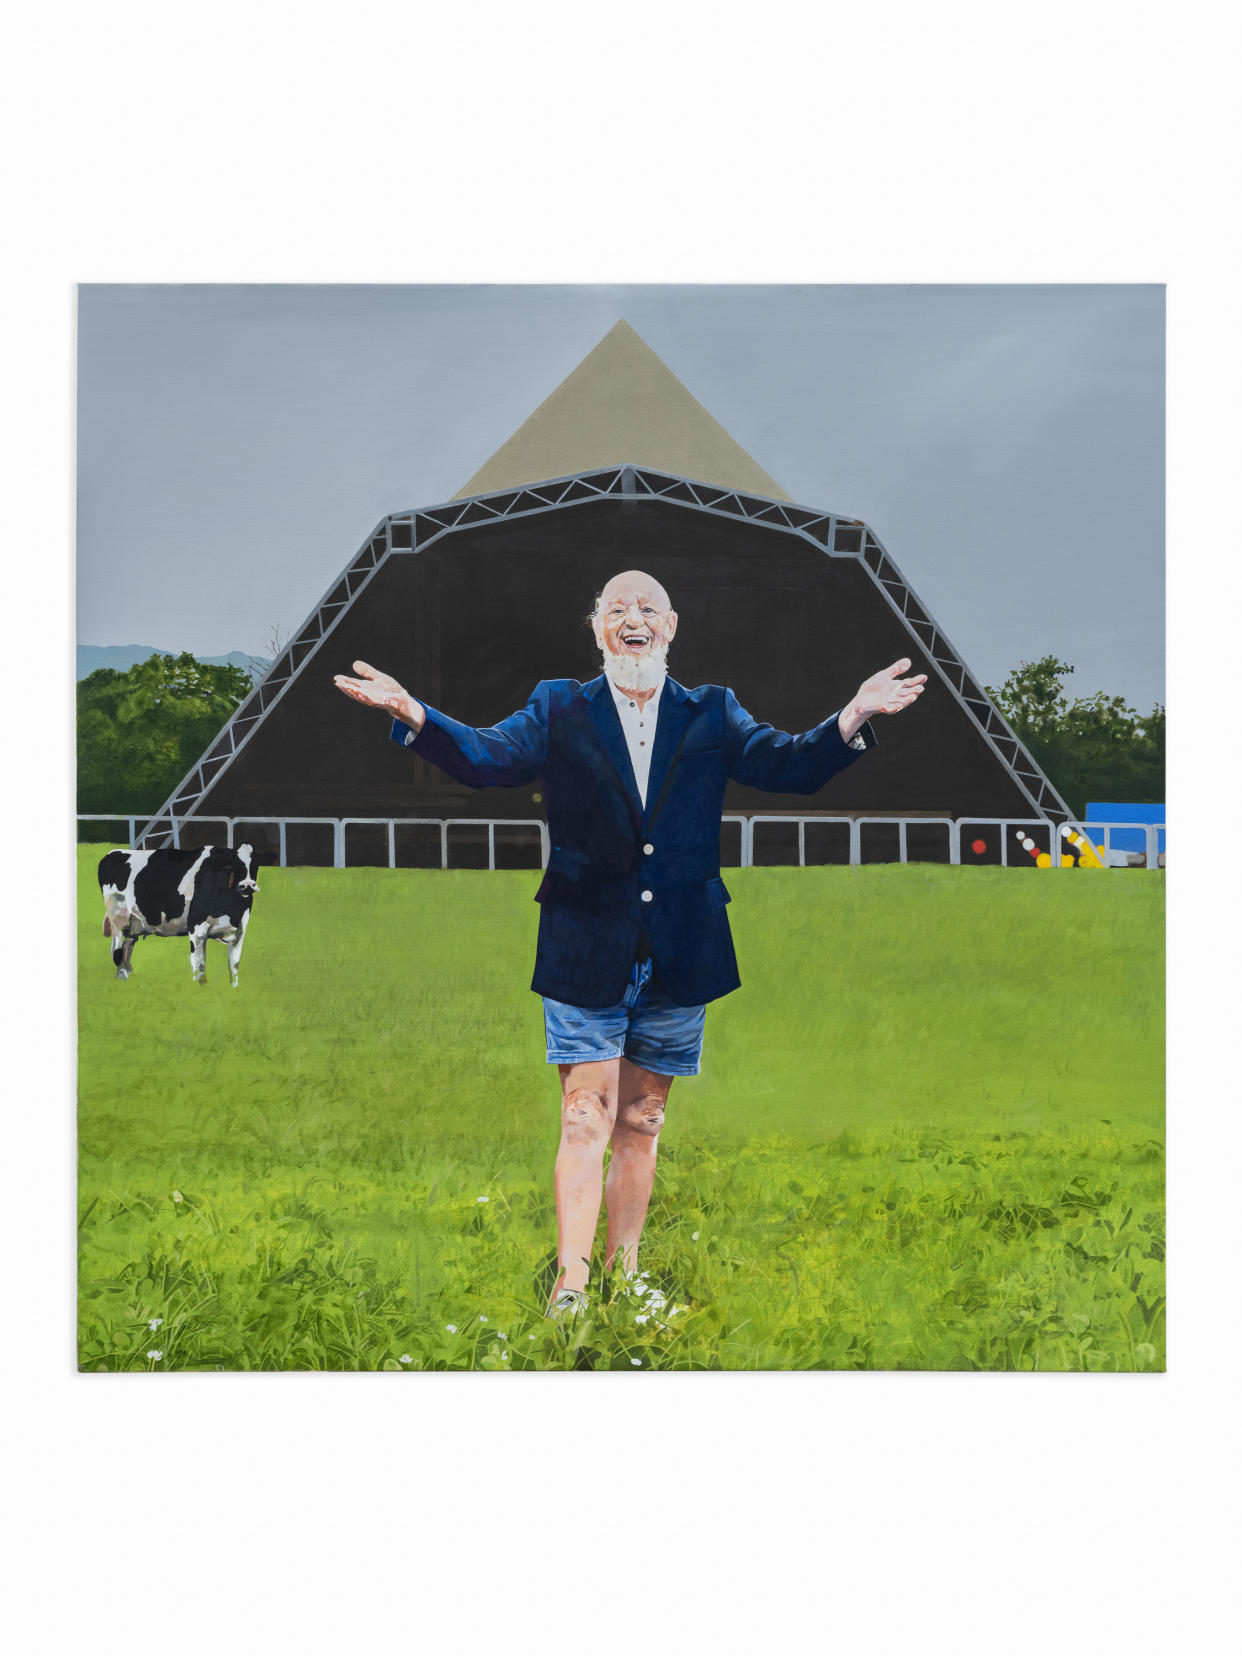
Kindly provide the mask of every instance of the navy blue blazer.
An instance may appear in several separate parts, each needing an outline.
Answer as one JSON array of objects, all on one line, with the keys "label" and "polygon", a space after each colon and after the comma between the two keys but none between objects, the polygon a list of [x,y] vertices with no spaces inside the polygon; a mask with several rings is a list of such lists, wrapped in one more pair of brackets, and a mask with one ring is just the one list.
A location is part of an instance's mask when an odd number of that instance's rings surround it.
[{"label": "navy blue blazer", "polygon": [[[726,781],[769,791],[812,794],[864,751],[842,740],[835,714],[806,734],[790,735],[753,720],[729,689],[709,684],[689,691],[668,677],[661,692],[645,810],[641,804],[619,716],[603,674],[585,685],[573,680],[541,681],[523,709],[488,729],[468,727],[429,707],[419,734],[397,719],[391,736],[460,782],[473,787],[543,784],[551,857],[536,898],[541,908],[533,991],[584,1008],[620,1002],[642,942],[669,997],[680,1005],[699,1005],[731,992],[740,982],[725,906],[731,901],[719,870],[719,833]],[[876,745],[870,725],[863,725],[863,749]]]}]

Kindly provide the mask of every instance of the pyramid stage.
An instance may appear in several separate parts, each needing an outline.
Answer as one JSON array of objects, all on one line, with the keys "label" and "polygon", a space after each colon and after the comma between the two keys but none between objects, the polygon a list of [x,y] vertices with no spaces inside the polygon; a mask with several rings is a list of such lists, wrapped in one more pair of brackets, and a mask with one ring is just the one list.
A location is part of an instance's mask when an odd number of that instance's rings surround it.
[{"label": "pyramid stage", "polygon": [[[219,837],[222,819],[285,817],[432,819],[475,818],[529,821],[543,816],[540,788],[469,790],[387,740],[387,722],[341,696],[331,679],[361,658],[398,678],[416,697],[471,725],[489,725],[523,705],[538,679],[595,677],[601,662],[586,617],[606,579],[624,568],[643,568],[664,584],[680,617],[668,668],[682,684],[725,683],[756,718],[792,732],[811,728],[846,701],[864,677],[904,655],[930,677],[927,692],[906,719],[879,721],[876,751],[813,797],[763,794],[731,783],[724,809],[748,815],[1066,819],[1068,811],[867,524],[793,503],[625,324],[621,322],[448,504],[387,516],[375,529],[254,691],[139,838],[149,846],[170,841],[175,823],[183,846]],[[324,862],[322,831],[289,828],[288,861]],[[245,837],[275,855],[275,831],[256,826]],[[401,861],[436,860],[412,850]]]}]

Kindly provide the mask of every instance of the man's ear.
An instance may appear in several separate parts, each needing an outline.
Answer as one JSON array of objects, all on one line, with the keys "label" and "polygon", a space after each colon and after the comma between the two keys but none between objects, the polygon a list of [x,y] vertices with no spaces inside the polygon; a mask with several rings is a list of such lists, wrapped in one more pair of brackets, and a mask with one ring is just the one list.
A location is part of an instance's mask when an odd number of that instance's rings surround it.
[{"label": "man's ear", "polygon": [[676,631],[678,622],[678,616],[676,612],[670,610],[667,619],[667,641],[671,643]]}]

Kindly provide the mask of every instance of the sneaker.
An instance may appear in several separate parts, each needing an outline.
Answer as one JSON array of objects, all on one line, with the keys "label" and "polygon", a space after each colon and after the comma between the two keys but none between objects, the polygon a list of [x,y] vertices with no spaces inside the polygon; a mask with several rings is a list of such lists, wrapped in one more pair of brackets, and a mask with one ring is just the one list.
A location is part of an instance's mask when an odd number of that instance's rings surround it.
[{"label": "sneaker", "polygon": [[587,1296],[585,1290],[562,1290],[549,1306],[545,1314],[545,1318],[575,1317],[587,1309]]}]

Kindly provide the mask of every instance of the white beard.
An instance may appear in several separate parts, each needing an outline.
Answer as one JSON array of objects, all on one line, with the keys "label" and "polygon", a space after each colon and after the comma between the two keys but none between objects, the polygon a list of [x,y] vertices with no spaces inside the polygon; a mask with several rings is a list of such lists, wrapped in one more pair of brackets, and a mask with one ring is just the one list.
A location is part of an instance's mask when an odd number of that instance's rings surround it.
[{"label": "white beard", "polygon": [[612,682],[620,689],[630,691],[641,691],[659,688],[667,674],[666,662],[668,645],[652,646],[643,656],[615,655],[605,649],[602,659],[603,669]]}]

